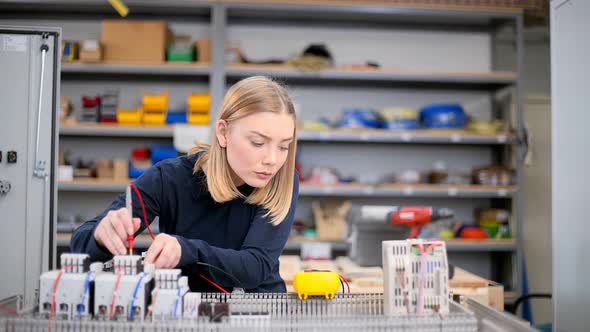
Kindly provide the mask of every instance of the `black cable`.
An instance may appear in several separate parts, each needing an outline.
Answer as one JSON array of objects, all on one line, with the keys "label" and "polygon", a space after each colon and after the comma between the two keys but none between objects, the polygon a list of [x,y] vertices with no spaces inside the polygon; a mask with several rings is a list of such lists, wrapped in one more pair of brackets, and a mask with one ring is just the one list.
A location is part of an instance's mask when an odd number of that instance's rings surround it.
[{"label": "black cable", "polygon": [[245,289],[239,279],[238,279],[230,273],[225,271],[222,269],[213,265],[206,263],[200,262],[196,262],[196,264],[206,266],[214,269],[225,274],[226,275],[230,277],[239,284],[240,288],[241,288]]},{"label": "black cable", "polygon": [[342,289],[342,293],[345,294],[345,290],[344,283],[342,279],[343,278],[339,278],[339,280],[341,284]]},{"label": "black cable", "polygon": [[517,299],[513,305],[511,313],[515,314],[516,313],[520,304],[526,300],[534,298],[546,298],[550,299],[552,298],[552,294],[548,293],[532,293],[520,297],[518,298]]}]

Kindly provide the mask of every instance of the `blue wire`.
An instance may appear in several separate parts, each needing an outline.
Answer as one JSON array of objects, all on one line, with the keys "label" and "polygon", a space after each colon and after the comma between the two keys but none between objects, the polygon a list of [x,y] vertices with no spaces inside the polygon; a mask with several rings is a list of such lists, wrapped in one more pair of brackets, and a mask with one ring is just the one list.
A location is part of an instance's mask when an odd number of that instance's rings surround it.
[{"label": "blue wire", "polygon": [[134,304],[138,294],[139,288],[142,283],[143,278],[149,273],[145,272],[140,276],[140,277],[136,285],[131,303],[129,308],[129,312],[128,316],[129,320],[133,320],[133,312]]},{"label": "blue wire", "polygon": [[90,279],[92,272],[93,271],[89,271],[86,276],[84,290],[80,305],[78,306],[77,310],[78,316],[81,316],[82,312],[82,305],[84,305],[86,297],[88,293],[89,289]]},{"label": "blue wire", "polygon": [[177,294],[177,298],[174,310],[174,319],[176,319],[177,315],[177,311],[179,303],[180,303],[181,293],[181,289],[182,288],[178,287]]}]

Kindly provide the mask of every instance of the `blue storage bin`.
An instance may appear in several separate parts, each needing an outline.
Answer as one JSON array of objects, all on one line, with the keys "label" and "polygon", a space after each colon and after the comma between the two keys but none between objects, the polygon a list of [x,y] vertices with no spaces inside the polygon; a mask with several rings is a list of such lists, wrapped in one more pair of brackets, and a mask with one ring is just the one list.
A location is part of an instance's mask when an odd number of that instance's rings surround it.
[{"label": "blue storage bin", "polygon": [[138,169],[133,167],[131,162],[129,162],[128,173],[128,175],[130,179],[134,179],[139,177],[148,169]]},{"label": "blue storage bin", "polygon": [[381,123],[380,119],[378,115],[374,110],[366,109],[345,109],[343,112],[342,119],[340,123],[340,128],[381,128]]},{"label": "blue storage bin", "polygon": [[461,105],[457,104],[434,104],[424,107],[420,112],[420,120],[424,128],[464,128],[467,123],[467,117]]},{"label": "blue storage bin", "polygon": [[185,111],[168,111],[166,117],[166,123],[168,124],[183,123],[187,123],[187,112]]},{"label": "blue storage bin", "polygon": [[171,158],[176,158],[177,156],[177,152],[174,146],[175,145],[168,145],[154,144],[152,145],[151,146],[151,156],[152,164],[156,164],[160,161]]},{"label": "blue storage bin", "polygon": [[386,129],[393,130],[415,130],[419,128],[419,122],[416,120],[411,120],[397,119],[399,120],[387,121],[383,123],[383,127]]}]

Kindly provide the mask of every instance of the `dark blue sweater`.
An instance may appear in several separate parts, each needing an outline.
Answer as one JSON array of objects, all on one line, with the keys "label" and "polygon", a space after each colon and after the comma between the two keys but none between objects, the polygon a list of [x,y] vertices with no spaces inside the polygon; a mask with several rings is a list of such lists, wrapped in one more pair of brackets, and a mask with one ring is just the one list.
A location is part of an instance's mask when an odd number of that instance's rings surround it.
[{"label": "dark blue sweater", "polygon": [[[182,251],[179,266],[188,277],[191,291],[218,291],[197,275],[201,273],[227,289],[234,287],[242,287],[250,292],[286,292],[285,285],[279,274],[279,257],[287,240],[293,221],[298,192],[298,182],[296,174],[291,205],[288,216],[277,227],[270,224],[269,219],[264,217],[265,211],[262,207],[245,203],[244,199],[237,199],[224,203],[216,203],[207,190],[205,174],[201,171],[194,174],[193,169],[197,155],[191,155],[163,161],[153,166],[134,182],[141,193],[146,209],[149,223],[159,216],[160,231],[178,238]],[[108,209],[98,216],[80,226],[73,234],[70,245],[72,251],[88,253],[93,261],[108,261],[112,256],[106,249],[98,245],[94,238],[94,232],[99,222],[108,212],[125,206],[125,196],[121,193]],[[195,264],[197,261],[213,265],[235,276],[242,285],[214,269]],[[141,209],[137,199],[133,194],[133,217],[142,218]],[[246,185],[237,188],[246,196],[252,192],[253,188]],[[142,233],[145,227],[142,219],[141,227],[136,234]]]}]

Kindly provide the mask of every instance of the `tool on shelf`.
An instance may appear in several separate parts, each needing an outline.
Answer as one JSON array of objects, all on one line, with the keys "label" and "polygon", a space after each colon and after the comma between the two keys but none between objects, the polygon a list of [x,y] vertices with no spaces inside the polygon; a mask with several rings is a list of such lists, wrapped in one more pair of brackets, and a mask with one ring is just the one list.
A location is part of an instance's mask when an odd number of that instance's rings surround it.
[{"label": "tool on shelf", "polygon": [[384,223],[390,225],[399,225],[409,227],[411,231],[408,238],[413,238],[417,237],[422,227],[431,222],[453,217],[453,211],[448,208],[437,208],[421,206],[408,207],[386,206],[361,206],[360,213],[357,222],[371,222]]}]

